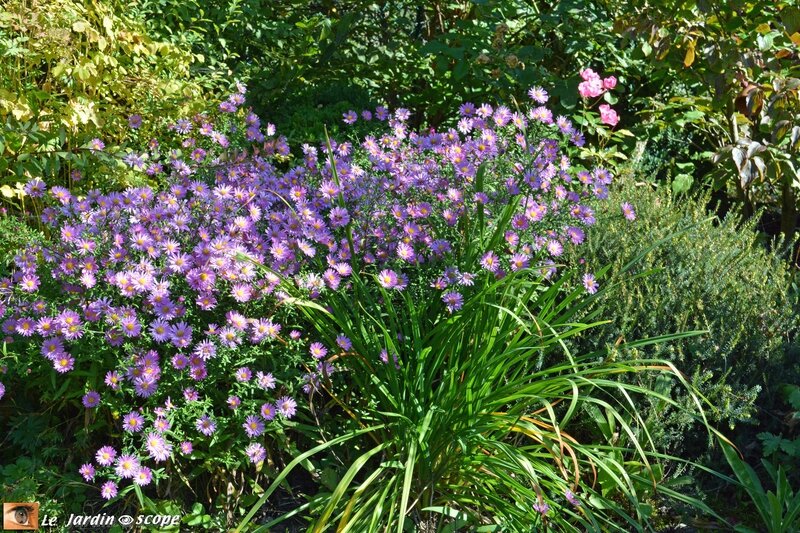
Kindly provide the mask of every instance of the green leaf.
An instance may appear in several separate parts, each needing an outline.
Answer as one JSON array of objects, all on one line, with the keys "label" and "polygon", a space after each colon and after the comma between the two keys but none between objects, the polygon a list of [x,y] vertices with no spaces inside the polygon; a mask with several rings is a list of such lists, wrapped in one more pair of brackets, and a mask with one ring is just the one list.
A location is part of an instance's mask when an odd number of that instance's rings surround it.
[{"label": "green leaf", "polygon": [[777,452],[781,444],[782,438],[773,434],[765,432],[761,432],[757,436],[762,442],[763,450],[762,452],[764,456],[770,456]]},{"label": "green leaf", "polygon": [[469,65],[467,61],[463,60],[458,60],[453,70],[453,76],[454,80],[458,81],[462,79],[466,76],[469,71]]},{"label": "green leaf", "polygon": [[682,173],[676,175],[673,179],[671,186],[674,193],[678,194],[687,192],[691,189],[693,182],[693,177],[689,174]]}]

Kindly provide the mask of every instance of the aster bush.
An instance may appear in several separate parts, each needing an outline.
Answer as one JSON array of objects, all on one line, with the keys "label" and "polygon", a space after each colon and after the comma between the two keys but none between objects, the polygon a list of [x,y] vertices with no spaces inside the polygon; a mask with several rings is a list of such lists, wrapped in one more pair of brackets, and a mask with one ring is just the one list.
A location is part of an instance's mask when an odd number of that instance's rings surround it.
[{"label": "aster bush", "polygon": [[[548,509],[560,508],[554,520],[596,527],[610,520],[589,498],[597,493],[585,475],[600,470],[612,479],[624,504],[610,507],[631,523],[648,518],[638,505],[635,476],[646,478],[650,464],[637,432],[616,411],[634,406],[611,406],[591,394],[596,387],[618,387],[610,376],[652,367],[648,361],[633,366],[603,365],[597,354],[579,358],[564,350],[563,339],[588,327],[571,319],[602,286],[585,264],[565,270],[564,249],[581,243],[596,217],[587,200],[605,196],[612,175],[605,169],[574,166],[566,150],[585,141],[567,117],[551,115],[544,89],[532,90],[533,107],[513,111],[505,106],[462,104],[456,129],[413,132],[405,109],[344,113],[344,123],[370,119],[383,130],[359,144],[330,140],[292,155],[285,139],[246,108],[243,86],[214,110],[176,121],[162,137],[121,156],[128,168],[163,182],[161,188],[135,187],[119,192],[89,191],[84,198],[34,179],[27,186],[33,210],[54,232],[50,241],[21,250],[0,286],[2,327],[6,340],[7,383],[27,378],[54,405],[83,411],[87,430],[101,445],[87,453],[79,474],[109,500],[146,488],[151,497],[175,493],[174,483],[197,495],[199,483],[210,486],[209,503],[228,506],[261,475],[277,476],[276,465],[298,454],[292,466],[308,455],[294,451],[300,430],[314,440],[356,425],[355,433],[334,435],[327,446],[360,436],[378,444],[359,458],[336,458],[344,472],[332,494],[318,493],[303,507],[322,529],[333,518],[359,531],[365,524],[423,522],[425,513],[478,523],[487,520],[519,524],[549,520]],[[631,474],[620,461],[606,459],[562,431],[585,403],[597,404],[623,425],[642,474]],[[291,470],[279,474],[264,499]],[[364,479],[361,470],[370,464],[375,470]],[[91,149],[102,156],[102,138]]]}]

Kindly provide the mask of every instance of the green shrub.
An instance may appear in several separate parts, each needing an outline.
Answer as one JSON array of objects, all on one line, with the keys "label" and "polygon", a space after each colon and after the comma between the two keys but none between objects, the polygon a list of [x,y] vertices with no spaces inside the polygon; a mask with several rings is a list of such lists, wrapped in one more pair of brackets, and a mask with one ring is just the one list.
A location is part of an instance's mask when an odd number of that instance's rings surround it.
[{"label": "green shrub", "polygon": [[[36,0],[28,2],[3,2],[5,9],[0,10],[0,192],[0,204],[20,213],[27,198],[20,185],[32,178],[41,178],[50,185],[65,185],[81,193],[94,187],[106,189],[130,185],[91,156],[88,144],[95,137],[111,148],[133,138],[142,145],[178,116],[188,115],[204,107],[207,97],[233,82],[224,72],[203,67],[203,57],[180,46],[152,38],[141,24],[130,17],[126,10],[114,10],[109,1],[89,2],[70,0]],[[147,120],[140,129],[135,122],[142,117],[159,117],[161,121]]]},{"label": "green shrub", "polygon": [[[579,353],[615,344],[621,340],[644,338],[677,331],[708,330],[708,334],[685,339],[677,343],[651,345],[642,350],[626,352],[619,357],[665,359],[673,361],[693,382],[716,409],[707,413],[713,422],[731,426],[754,419],[759,394],[765,388],[785,381],[788,369],[783,366],[786,346],[798,328],[798,317],[793,312],[789,292],[789,274],[782,260],[762,247],[754,230],[755,219],[743,224],[735,212],[720,220],[707,214],[708,197],[674,197],[666,190],[628,184],[613,193],[618,199],[598,208],[598,226],[580,252],[589,264],[609,264],[609,274],[603,281],[609,288],[597,302],[600,317],[611,322],[576,340]],[[665,446],[674,453],[702,453],[705,444],[692,440],[691,420],[658,404],[651,404],[649,426],[658,445]],[[639,261],[634,270],[620,275],[621,268],[642,251],[673,234]],[[635,221],[627,221],[619,211],[622,197],[634,204],[638,213]],[[668,392],[674,384],[663,380],[659,383],[644,383]]]},{"label": "green shrub", "polygon": [[34,243],[41,242],[43,235],[39,232],[31,228],[14,216],[0,216],[0,274],[4,273],[5,267],[9,265],[19,250],[29,246]]}]

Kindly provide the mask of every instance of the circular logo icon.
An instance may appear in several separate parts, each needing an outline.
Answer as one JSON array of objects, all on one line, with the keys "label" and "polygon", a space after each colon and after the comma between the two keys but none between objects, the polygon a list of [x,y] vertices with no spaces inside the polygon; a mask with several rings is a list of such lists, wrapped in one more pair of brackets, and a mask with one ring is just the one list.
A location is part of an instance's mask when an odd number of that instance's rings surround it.
[{"label": "circular logo icon", "polygon": [[127,526],[133,523],[134,520],[132,516],[126,515],[122,515],[118,517],[118,522],[120,525]]}]

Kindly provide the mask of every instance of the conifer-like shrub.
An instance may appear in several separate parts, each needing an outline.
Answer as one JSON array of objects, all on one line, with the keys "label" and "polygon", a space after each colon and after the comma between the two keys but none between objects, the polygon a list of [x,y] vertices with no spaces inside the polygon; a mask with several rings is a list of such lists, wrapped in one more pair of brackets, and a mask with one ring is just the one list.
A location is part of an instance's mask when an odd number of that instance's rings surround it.
[{"label": "conifer-like shrub", "polygon": [[[608,288],[599,295],[595,309],[609,323],[574,341],[582,353],[630,339],[639,339],[676,331],[707,330],[708,334],[685,338],[679,342],[650,345],[639,351],[620,351],[618,358],[663,358],[671,361],[683,371],[716,408],[706,413],[714,422],[730,427],[755,420],[760,395],[769,387],[785,381],[789,368],[784,365],[784,353],[797,331],[800,320],[793,307],[790,292],[790,274],[783,260],[760,244],[754,220],[744,223],[735,211],[721,220],[708,212],[709,197],[676,197],[666,190],[626,182],[613,191],[609,202],[598,208],[598,229],[588,236],[587,245],[573,252],[590,264],[610,265],[602,282]],[[695,422],[675,412],[665,411],[663,405],[650,398],[649,428],[655,439],[675,453],[703,453],[705,440],[693,441],[689,429]],[[669,380],[658,383],[646,383],[672,395],[681,395]],[[636,206],[635,214],[620,209],[622,199]],[[622,272],[628,263],[649,250],[631,269]],[[657,378],[644,375],[636,377],[646,380]]]}]

